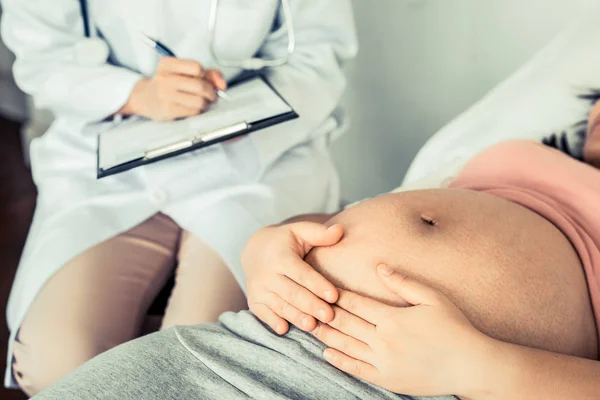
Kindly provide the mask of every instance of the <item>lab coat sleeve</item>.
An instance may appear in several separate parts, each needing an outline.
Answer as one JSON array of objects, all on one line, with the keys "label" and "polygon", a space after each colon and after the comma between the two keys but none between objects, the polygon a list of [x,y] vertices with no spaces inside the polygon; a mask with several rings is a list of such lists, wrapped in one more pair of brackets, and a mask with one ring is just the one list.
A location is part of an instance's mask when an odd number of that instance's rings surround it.
[{"label": "lab coat sleeve", "polygon": [[[296,50],[286,65],[268,70],[267,77],[277,90],[290,104],[301,117],[301,123],[288,125],[291,129],[314,130],[335,110],[339,103],[347,82],[342,69],[344,62],[354,57],[358,49],[354,20],[350,0],[289,0],[291,8],[296,37]],[[261,50],[261,56],[268,58],[281,58],[287,56],[288,34],[282,7],[280,7],[278,18],[279,27],[271,33]]]},{"label": "lab coat sleeve", "polygon": [[21,89],[32,96],[37,107],[49,109],[59,116],[67,116],[75,118],[85,124],[102,120],[118,111],[127,101],[134,86],[141,77],[138,73],[106,63],[88,66],[78,63],[76,57],[77,45],[84,39],[82,18],[77,0],[2,0],[3,13],[0,25],[2,36],[5,43],[16,55],[16,60],[13,68],[15,80]]}]

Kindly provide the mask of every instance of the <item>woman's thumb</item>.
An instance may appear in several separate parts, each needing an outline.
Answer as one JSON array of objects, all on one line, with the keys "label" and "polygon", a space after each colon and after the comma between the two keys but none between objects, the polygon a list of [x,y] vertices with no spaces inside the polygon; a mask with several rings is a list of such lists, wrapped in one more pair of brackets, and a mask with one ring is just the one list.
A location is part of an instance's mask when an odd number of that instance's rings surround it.
[{"label": "woman's thumb", "polygon": [[336,244],[342,238],[344,231],[342,226],[338,224],[327,227],[322,224],[310,222],[301,222],[292,225],[291,227],[292,231],[297,240],[309,246],[328,246]]},{"label": "woman's thumb", "polygon": [[413,278],[396,271],[385,264],[380,264],[377,268],[379,277],[382,281],[390,290],[410,304],[415,305],[438,305],[442,300],[443,296],[434,289],[418,281]]}]

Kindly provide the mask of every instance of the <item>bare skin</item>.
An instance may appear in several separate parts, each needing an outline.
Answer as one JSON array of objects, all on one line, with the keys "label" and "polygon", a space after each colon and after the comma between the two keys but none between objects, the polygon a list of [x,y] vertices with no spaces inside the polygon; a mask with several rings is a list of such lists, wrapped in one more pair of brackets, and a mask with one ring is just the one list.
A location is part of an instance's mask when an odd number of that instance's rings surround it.
[{"label": "bare skin", "polygon": [[[325,358],[339,369],[398,393],[429,396],[455,394],[464,399],[594,398],[599,388],[600,366],[597,360],[597,336],[585,279],[579,259],[566,237],[550,223],[530,210],[503,199],[483,193],[451,189],[385,195],[362,203],[335,216],[315,215],[295,219],[290,223],[261,230],[250,241],[244,255],[249,287],[249,304],[252,311],[280,334],[288,330],[283,318],[312,333],[328,345]],[[396,283],[382,279],[380,263],[391,265]],[[336,286],[347,289],[332,293]]]},{"label": "bare skin", "polygon": [[216,89],[224,90],[228,87],[219,70],[211,69],[206,71],[197,61],[179,59],[172,57],[165,57],[160,60],[154,77],[141,79],[135,86],[127,102],[117,113],[123,115],[140,115],[156,121],[166,121],[198,115],[205,111],[209,106],[217,100]]},{"label": "bare skin", "polygon": [[402,274],[427,284],[445,295],[462,310],[477,329],[496,339],[527,346],[594,359],[598,354],[595,321],[588,294],[586,281],[579,258],[566,237],[548,221],[528,209],[511,202],[488,194],[465,190],[444,189],[408,192],[381,196],[353,207],[332,218],[326,225],[341,224],[345,231],[343,239],[334,246],[314,248],[305,260],[337,287],[399,306],[409,305],[386,287],[377,276],[376,265],[386,264]]},{"label": "bare skin", "polygon": [[600,102],[597,102],[590,112],[587,131],[588,133],[584,149],[584,158],[588,164],[595,166],[596,168],[600,168]]},{"label": "bare skin", "polygon": [[[565,236],[537,214],[510,202],[480,193],[476,202],[475,195],[439,190],[379,197],[336,216],[314,215],[298,230],[298,222],[262,229],[251,239],[246,249],[244,266],[248,276],[250,309],[279,334],[286,333],[288,321],[305,330],[310,331],[330,347],[323,355],[331,364],[346,372],[395,392],[416,395],[456,394],[465,399],[596,399],[600,390],[600,368],[596,330],[580,261]],[[600,102],[590,112],[584,159],[590,165],[600,167]],[[288,279],[287,286],[274,285],[274,275]],[[392,222],[400,223],[405,232],[399,231]],[[330,282],[311,268],[312,263]],[[336,290],[336,285],[356,291]]]}]

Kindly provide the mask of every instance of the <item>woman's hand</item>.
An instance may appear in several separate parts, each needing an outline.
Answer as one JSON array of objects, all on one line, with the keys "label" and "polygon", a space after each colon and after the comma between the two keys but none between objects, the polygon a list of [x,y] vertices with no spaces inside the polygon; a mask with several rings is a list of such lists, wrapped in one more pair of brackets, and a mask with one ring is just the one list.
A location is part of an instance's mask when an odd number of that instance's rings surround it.
[{"label": "woman's hand", "polygon": [[226,90],[227,84],[219,70],[204,70],[200,63],[189,60],[184,60],[172,57],[166,57],[161,59],[156,72],[152,78],[140,80],[136,85],[127,103],[118,113],[125,115],[140,115],[158,121],[165,121],[198,115],[207,109],[211,104],[217,100],[216,89]]},{"label": "woman's hand", "polygon": [[347,291],[340,291],[340,297],[334,309],[336,317],[328,325],[320,323],[313,334],[330,348],[323,353],[326,360],[341,370],[396,393],[419,396],[465,395],[478,372],[479,360],[485,357],[490,339],[474,328],[462,312],[445,296],[421,283],[395,272],[382,264],[378,269],[379,276],[386,285],[401,298],[414,305],[406,308],[392,307]]},{"label": "woman's hand", "polygon": [[334,225],[328,228],[322,224],[310,222],[298,222],[261,229],[251,237],[242,254],[242,262],[247,279],[249,309],[278,334],[285,334],[289,328],[288,321],[303,330],[312,331],[317,325],[315,318],[326,323],[333,319],[333,309],[327,302],[334,303],[338,297],[337,289],[302,259],[314,246],[328,246],[337,243],[343,235],[343,228],[339,225]]}]

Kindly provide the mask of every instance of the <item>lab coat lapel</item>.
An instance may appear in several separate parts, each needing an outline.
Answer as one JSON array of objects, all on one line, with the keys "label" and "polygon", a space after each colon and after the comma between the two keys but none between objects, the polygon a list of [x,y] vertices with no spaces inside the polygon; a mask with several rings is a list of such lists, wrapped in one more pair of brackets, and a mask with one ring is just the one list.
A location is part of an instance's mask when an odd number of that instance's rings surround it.
[{"label": "lab coat lapel", "polygon": [[[164,37],[167,26],[162,14],[163,8],[168,6],[167,1],[155,0],[147,0],[143,1],[137,0],[123,1],[123,3],[130,3],[126,10],[127,14],[126,18],[130,21],[127,25],[127,33],[132,44],[132,50],[134,54],[141,73],[150,76],[155,72],[160,57],[157,53],[142,42],[137,35],[141,32],[153,38],[162,39]],[[143,18],[139,17],[134,10],[138,7],[144,8]]]},{"label": "lab coat lapel", "polygon": [[223,59],[238,60],[249,58],[256,54],[270,31],[280,2],[279,0],[256,0],[252,1],[240,0],[221,0],[219,4],[215,36],[215,49],[218,56]]}]

